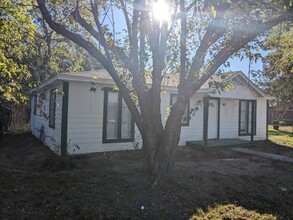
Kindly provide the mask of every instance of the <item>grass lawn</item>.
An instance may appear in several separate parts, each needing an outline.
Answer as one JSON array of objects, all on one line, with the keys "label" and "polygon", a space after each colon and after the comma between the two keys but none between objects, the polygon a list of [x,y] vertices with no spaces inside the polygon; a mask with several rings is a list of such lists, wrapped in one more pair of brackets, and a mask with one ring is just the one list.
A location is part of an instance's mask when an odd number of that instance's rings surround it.
[{"label": "grass lawn", "polygon": [[269,140],[270,140],[275,143],[279,145],[283,145],[284,146],[293,148],[293,137],[292,126],[280,126],[280,129],[278,130],[274,130],[272,126],[269,126]]},{"label": "grass lawn", "polygon": [[[177,219],[293,219],[293,164],[275,161],[233,151],[229,148],[213,149],[197,149],[186,147],[180,148],[177,153],[174,177],[159,183],[153,188],[153,181],[147,178],[142,171],[142,151],[138,150],[83,155],[72,157],[60,157],[55,155],[43,145],[29,134],[9,135],[0,136],[0,219]],[[289,156],[293,155],[293,149],[279,146],[271,142],[269,143],[264,142],[262,148],[274,151],[281,149],[280,153]]]}]

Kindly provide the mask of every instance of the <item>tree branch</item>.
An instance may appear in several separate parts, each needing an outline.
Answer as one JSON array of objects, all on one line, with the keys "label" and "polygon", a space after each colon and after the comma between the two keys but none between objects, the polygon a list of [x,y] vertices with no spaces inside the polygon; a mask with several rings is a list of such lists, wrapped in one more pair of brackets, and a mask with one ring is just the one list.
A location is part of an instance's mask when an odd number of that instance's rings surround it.
[{"label": "tree branch", "polygon": [[100,34],[95,30],[94,29],[91,24],[86,21],[86,20],[82,18],[78,10],[78,9],[74,11],[71,14],[74,20],[77,22],[91,34],[96,40],[100,41]]},{"label": "tree branch", "polygon": [[91,1],[91,6],[92,10],[91,10],[94,17],[95,22],[98,29],[98,34],[99,32],[100,39],[99,41],[104,48],[106,53],[106,56],[110,59],[111,57],[109,51],[109,46],[106,41],[101,24],[99,20],[98,13],[98,8],[96,4],[97,3],[93,3],[92,0]]},{"label": "tree branch", "polygon": [[120,0],[120,2],[123,12],[127,28],[128,32],[129,38],[130,39],[132,35],[130,20],[128,14],[124,0]]},{"label": "tree branch", "polygon": [[189,82],[193,82],[196,78],[195,73],[196,73],[201,69],[204,64],[204,60],[207,52],[211,45],[212,45],[220,39],[223,35],[226,29],[222,26],[221,22],[224,16],[226,11],[230,8],[228,4],[223,4],[218,7],[221,11],[221,13],[217,13],[216,16],[211,22],[207,28],[205,35],[203,37],[200,45],[196,52],[191,65],[188,72],[188,76],[187,81]]},{"label": "tree branch", "polygon": [[[258,34],[263,33],[268,30],[282,22],[288,20],[293,20],[293,7],[285,13],[270,21],[266,22],[255,21],[248,24],[246,24],[236,27],[233,33],[231,39],[227,43],[225,47],[217,54],[207,67],[204,75],[197,81],[193,85],[193,93],[195,93],[210,76],[215,73],[215,72],[223,63],[227,61],[229,57],[249,43],[252,40],[256,38]],[[240,31],[244,29],[247,34],[245,35]]]},{"label": "tree branch", "polygon": [[186,74],[186,48],[187,30],[187,18],[185,6],[185,2],[184,0],[180,0],[180,4],[181,20],[181,24],[180,43],[180,49],[181,47],[180,54],[180,82],[182,82],[185,80]]},{"label": "tree branch", "polygon": [[128,107],[132,113],[132,115],[140,131],[142,128],[142,119],[140,114],[137,108],[132,100],[126,85],[121,82],[120,78],[112,63],[112,60],[108,59],[98,50],[96,48],[93,44],[85,40],[80,36],[69,31],[63,26],[53,21],[48,10],[45,5],[45,0],[37,0],[39,8],[44,18],[50,27],[59,34],[69,39],[83,48],[91,55],[97,60],[101,63],[111,76],[118,87]]}]

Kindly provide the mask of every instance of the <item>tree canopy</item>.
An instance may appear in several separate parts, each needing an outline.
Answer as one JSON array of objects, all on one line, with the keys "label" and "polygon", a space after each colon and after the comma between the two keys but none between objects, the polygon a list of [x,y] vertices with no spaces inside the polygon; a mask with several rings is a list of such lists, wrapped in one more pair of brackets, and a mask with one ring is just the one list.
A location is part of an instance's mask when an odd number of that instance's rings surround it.
[{"label": "tree canopy", "polygon": [[22,1],[14,0],[5,0],[0,2],[0,103],[23,104],[29,100],[29,96],[28,92],[31,88],[36,87],[42,81],[59,72],[67,72],[98,69],[102,66],[95,60],[83,49],[77,46],[69,40],[57,34],[52,30],[47,25],[36,6],[35,1],[29,0]]},{"label": "tree canopy", "polygon": [[280,25],[273,29],[266,39],[263,45],[263,49],[269,51],[268,55],[264,57],[263,61],[264,63],[264,68],[260,80],[266,91],[270,94],[276,97],[276,102],[282,106],[289,108],[293,108],[293,28],[284,25]]},{"label": "tree canopy", "polygon": [[[31,75],[26,65],[22,61],[25,56],[27,50],[25,42],[31,41],[37,26],[33,22],[33,17],[27,12],[31,8],[30,6],[24,7],[17,7],[18,1],[6,1],[1,2],[0,19],[0,98],[0,103],[4,101],[21,102],[25,102],[27,98],[23,94],[21,91],[23,87],[27,82]],[[21,2],[26,5],[31,5],[31,1],[27,0]]]}]

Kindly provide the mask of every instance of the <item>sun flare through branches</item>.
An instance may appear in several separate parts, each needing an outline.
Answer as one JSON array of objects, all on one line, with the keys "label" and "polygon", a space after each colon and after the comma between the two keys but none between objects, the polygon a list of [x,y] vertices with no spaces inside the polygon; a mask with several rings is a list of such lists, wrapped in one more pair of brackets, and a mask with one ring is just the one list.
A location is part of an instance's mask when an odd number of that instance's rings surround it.
[{"label": "sun flare through branches", "polygon": [[152,11],[154,18],[162,22],[164,21],[168,21],[170,18],[170,7],[168,3],[164,0],[156,0],[158,1],[154,1],[152,7]]}]

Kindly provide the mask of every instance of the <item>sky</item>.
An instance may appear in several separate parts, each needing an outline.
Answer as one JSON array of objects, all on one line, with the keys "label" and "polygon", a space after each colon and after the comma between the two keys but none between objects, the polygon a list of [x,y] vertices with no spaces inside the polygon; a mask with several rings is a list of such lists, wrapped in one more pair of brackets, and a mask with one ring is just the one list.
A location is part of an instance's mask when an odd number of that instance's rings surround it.
[{"label": "sky", "polygon": [[[230,68],[225,68],[224,67],[225,71],[230,71],[228,70],[235,71],[241,71],[246,75],[248,76],[249,68],[249,59],[244,58],[241,62],[239,58],[234,58],[236,59],[229,59],[230,63]],[[261,60],[260,59],[256,62],[258,63],[251,63],[250,70],[262,70],[262,66],[263,64]]]}]

